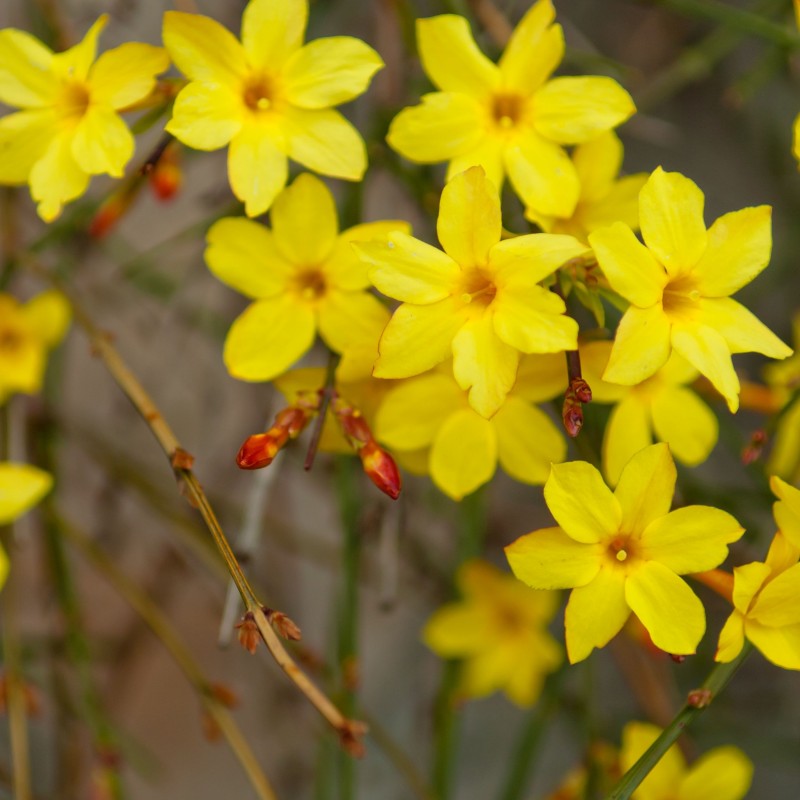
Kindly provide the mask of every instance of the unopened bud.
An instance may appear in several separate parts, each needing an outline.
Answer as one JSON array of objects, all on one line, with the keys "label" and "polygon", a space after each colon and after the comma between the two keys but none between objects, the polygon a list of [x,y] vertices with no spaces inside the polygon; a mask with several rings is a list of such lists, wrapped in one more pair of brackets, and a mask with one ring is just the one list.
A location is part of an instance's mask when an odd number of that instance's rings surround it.
[{"label": "unopened bud", "polygon": [[687,705],[693,708],[704,708],[711,704],[713,697],[713,692],[709,689],[705,688],[701,688],[690,691],[687,696]]},{"label": "unopened bud", "polygon": [[95,239],[100,239],[106,236],[116,225],[129,208],[137,192],[128,187],[116,192],[105,200],[95,214],[88,226],[88,234]]},{"label": "unopened bud", "polygon": [[584,418],[581,404],[572,399],[566,398],[564,404],[562,411],[562,420],[566,431],[570,437],[574,438],[578,436],[583,426]]},{"label": "unopened bud", "polygon": [[357,449],[364,446],[373,440],[373,435],[363,416],[359,410],[338,402],[334,404],[334,412],[341,426],[343,432],[352,446]]},{"label": "unopened bud", "polygon": [[289,438],[285,430],[280,431],[278,435],[272,433],[270,428],[270,432],[250,436],[243,443],[237,455],[236,462],[241,469],[257,469],[268,466],[272,462],[282,446]]},{"label": "unopened bud", "polygon": [[353,757],[360,758],[365,754],[365,749],[362,740],[363,736],[367,733],[368,729],[367,725],[360,721],[345,719],[339,729],[340,743],[346,752]]},{"label": "unopened bud", "polygon": [[589,384],[581,377],[575,378],[571,381],[570,388],[576,399],[583,404],[591,402],[592,398],[592,393]]},{"label": "unopened bud", "polygon": [[234,626],[238,631],[238,640],[242,647],[252,654],[255,654],[260,640],[260,634],[252,614],[249,610],[244,616],[240,622]]},{"label": "unopened bud", "polygon": [[393,499],[398,499],[402,486],[401,476],[396,464],[391,456],[376,443],[373,439],[358,451],[365,472],[372,482],[382,491]]},{"label": "unopened bud", "polygon": [[768,438],[765,430],[756,430],[751,436],[750,440],[741,452],[741,461],[746,466],[753,463],[761,457]]},{"label": "unopened bud", "polygon": [[182,186],[183,174],[180,163],[180,151],[174,145],[167,148],[152,168],[148,173],[148,182],[153,193],[161,201],[169,201],[176,195]]},{"label": "unopened bud", "polygon": [[282,638],[293,641],[299,641],[301,638],[301,632],[298,626],[287,615],[282,612],[271,609],[265,607],[263,610],[266,616],[268,621]]}]

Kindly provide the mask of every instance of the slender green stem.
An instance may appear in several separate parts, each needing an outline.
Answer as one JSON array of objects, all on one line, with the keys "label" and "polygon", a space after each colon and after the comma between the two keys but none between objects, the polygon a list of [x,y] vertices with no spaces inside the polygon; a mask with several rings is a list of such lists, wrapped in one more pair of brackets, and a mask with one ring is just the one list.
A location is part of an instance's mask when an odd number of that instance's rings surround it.
[{"label": "slender green stem", "polygon": [[702,690],[709,693],[707,702],[687,704],[680,710],[673,720],[662,732],[656,740],[642,755],[639,759],[623,776],[605,800],[628,800],[637,788],[692,721],[703,712],[708,705],[724,688],[752,650],[750,643],[746,642],[738,657],[729,663],[716,665],[702,686]]}]

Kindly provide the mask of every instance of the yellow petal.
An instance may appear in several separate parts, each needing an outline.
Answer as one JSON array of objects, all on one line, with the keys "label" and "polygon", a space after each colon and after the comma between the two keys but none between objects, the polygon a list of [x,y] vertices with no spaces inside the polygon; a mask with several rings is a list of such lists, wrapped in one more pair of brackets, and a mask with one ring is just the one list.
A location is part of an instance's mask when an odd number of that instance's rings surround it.
[{"label": "yellow petal", "polygon": [[54,220],[61,212],[63,204],[81,195],[87,188],[90,176],[78,166],[72,154],[71,137],[68,131],[59,135],[52,141],[43,156],[33,165],[30,175],[31,195],[38,204],[37,210],[41,218],[47,222]]},{"label": "yellow petal", "polygon": [[41,107],[49,104],[58,84],[50,72],[51,61],[53,56],[52,51],[37,39],[25,31],[13,29],[0,30],[0,102],[14,107],[27,108]]},{"label": "yellow petal", "polygon": [[500,60],[499,65],[502,77],[502,85],[504,89],[518,92],[523,95],[529,95],[543,83],[561,62],[564,52],[563,32],[560,25],[552,25],[556,13],[550,0],[539,0],[524,15],[514,30]]},{"label": "yellow petal", "polygon": [[[485,136],[479,144],[466,152],[455,156],[445,156],[440,159],[432,159],[433,161],[450,159],[446,176],[448,182],[456,175],[472,167],[477,166],[483,168],[488,182],[499,192],[502,187],[505,177],[504,156],[505,144],[502,139],[492,136]],[[424,146],[439,146],[439,143],[429,142]],[[479,133],[479,128],[474,128],[477,137]]]},{"label": "yellow petal", "polygon": [[644,241],[672,277],[689,272],[699,261],[706,249],[707,235],[703,217],[704,195],[694,182],[679,173],[667,173],[659,166],[651,175],[641,192],[639,200],[641,228]]},{"label": "yellow petal", "polygon": [[706,460],[717,441],[719,427],[716,415],[694,392],[684,387],[673,386],[664,388],[653,396],[651,409],[654,430],[658,439],[669,444],[671,451],[676,459],[689,466],[696,466]]},{"label": "yellow petal", "polygon": [[539,286],[534,286],[529,288],[503,291],[499,292],[492,305],[494,316],[494,331],[503,342],[525,353],[553,353],[577,349],[578,323],[563,313],[554,313],[548,309],[549,299],[560,300],[555,295]]},{"label": "yellow petal", "polygon": [[797,564],[800,557],[800,546],[792,542],[790,538],[785,535],[779,530],[774,535],[764,562],[770,569],[773,574],[781,573]]},{"label": "yellow petal", "polygon": [[[589,384],[592,391],[592,401],[602,403],[616,403],[627,397],[631,392],[630,388],[606,382],[601,377],[605,371],[614,342],[606,340],[587,341],[579,346],[583,377]],[[624,465],[624,461],[620,466],[619,471]],[[642,447],[651,442],[647,441]]]},{"label": "yellow petal", "polygon": [[338,216],[333,196],[324,183],[313,175],[305,173],[297,177],[294,182],[280,193],[273,203],[270,214],[275,243],[287,261],[298,266],[315,267],[325,261],[334,248],[338,234]]},{"label": "yellow petal", "polygon": [[743,648],[745,639],[744,622],[744,617],[740,611],[734,610],[726,621],[720,633],[717,648],[715,655],[715,661],[723,663],[728,663],[734,660],[739,654]]},{"label": "yellow petal", "polygon": [[[620,401],[612,410],[605,429],[602,448],[603,470],[610,486],[615,486],[619,480],[625,466],[636,453],[652,444],[653,440],[650,411],[646,402],[634,392]],[[590,382],[594,398],[594,384]]]},{"label": "yellow petal", "polygon": [[140,43],[126,43],[102,54],[90,70],[89,81],[92,102],[107,105],[117,111],[146,97],[152,90],[157,82],[155,76],[169,68],[169,57],[166,51],[162,48]]},{"label": "yellow petal", "polygon": [[163,41],[174,63],[190,80],[225,84],[232,88],[238,88],[248,73],[245,51],[239,41],[224,27],[213,19],[205,16],[174,11],[166,11],[163,20]]},{"label": "yellow petal", "polygon": [[265,298],[274,296],[284,291],[288,281],[294,270],[277,248],[272,232],[259,223],[239,217],[221,219],[212,225],[208,232],[205,259],[210,271],[222,282],[250,298]]},{"label": "yellow petal", "polygon": [[250,64],[255,67],[278,69],[302,44],[307,23],[308,9],[308,0],[252,0],[245,8],[242,19],[242,42]]},{"label": "yellow petal", "polygon": [[342,232],[336,242],[334,249],[325,262],[324,269],[326,277],[330,284],[340,289],[350,291],[370,287],[369,266],[366,260],[362,259],[352,244],[362,242],[388,242],[389,235],[394,232],[410,233],[410,224],[400,220],[383,220],[354,226]]},{"label": "yellow petal", "polygon": [[507,474],[521,482],[537,485],[544,484],[549,475],[551,463],[563,461],[567,450],[565,439],[550,418],[540,410],[515,397],[509,397],[491,420],[497,439],[500,465]]},{"label": "yellow petal", "polygon": [[346,292],[329,288],[318,306],[318,314],[320,334],[327,345],[336,352],[342,353],[364,341],[368,341],[373,334],[388,322],[388,310],[375,296],[362,291]]},{"label": "yellow petal", "polygon": [[618,222],[611,226],[595,231],[589,235],[589,242],[612,289],[639,308],[647,308],[661,301],[668,277],[664,269],[653,257],[649,250],[639,242],[632,230],[625,224]]},{"label": "yellow petal", "polygon": [[49,347],[55,347],[65,336],[71,320],[71,308],[67,299],[57,289],[43,292],[30,300],[21,308],[21,312],[28,326],[40,341]]},{"label": "yellow petal", "polygon": [[754,598],[771,575],[771,568],[766,564],[758,562],[753,562],[733,569],[734,577],[733,599],[734,607],[744,614],[749,612]]},{"label": "yellow petal", "polygon": [[670,335],[671,325],[660,303],[642,310],[633,305],[626,311],[618,327],[608,365],[602,377],[606,381],[627,385],[636,385],[654,374],[666,363],[671,351]]},{"label": "yellow petal", "polygon": [[738,408],[740,384],[733,367],[727,343],[720,333],[706,325],[673,325],[671,335],[672,347],[708,379],[726,400],[729,409],[734,414]]},{"label": "yellow petal", "polygon": [[603,539],[616,535],[620,528],[622,513],[619,503],[605,483],[597,469],[586,462],[577,461],[560,464],[553,464],[551,474],[545,486],[544,497],[550,511],[563,530],[576,541],[584,543],[596,543]]},{"label": "yellow petal", "polygon": [[[659,800],[672,794],[686,770],[686,762],[678,746],[672,745],[644,779],[637,791],[637,800]],[[622,747],[620,755],[620,764],[623,771],[628,771],[649,748],[662,732],[658,726],[647,723],[632,721],[625,725],[622,735]]]},{"label": "yellow petal", "polygon": [[294,53],[285,64],[282,79],[288,101],[303,108],[317,109],[338,105],[349,101],[365,92],[373,75],[384,66],[381,57],[364,42],[354,37],[339,36],[315,40]]},{"label": "yellow petal", "polygon": [[793,478],[800,481],[800,402],[796,402],[783,412],[777,428],[771,452],[767,464],[767,471],[785,478]]},{"label": "yellow petal", "polygon": [[537,91],[533,99],[533,117],[535,130],[546,139],[563,144],[575,144],[587,141],[621,124],[634,114],[636,110],[632,98],[615,80],[607,77],[560,77],[550,81]]},{"label": "yellow petal", "polygon": [[329,176],[350,180],[360,180],[366,170],[367,160],[365,144],[359,132],[339,112],[329,109],[312,110],[288,107],[283,114],[283,129],[286,136],[288,156],[309,169]]},{"label": "yellow petal", "polygon": [[565,628],[568,659],[573,664],[583,660],[597,647],[603,647],[620,631],[630,615],[630,610],[626,602],[624,572],[616,569],[601,569],[593,580],[585,586],[572,589],[565,613]]},{"label": "yellow petal", "polygon": [[414,450],[429,446],[446,419],[456,410],[464,406],[464,393],[450,376],[436,373],[405,381],[388,392],[380,405],[375,422],[375,436],[391,448],[399,450]]},{"label": "yellow petal", "polygon": [[769,263],[772,243],[771,228],[772,209],[769,205],[744,209],[723,215],[714,222],[708,231],[708,242],[705,252],[692,271],[701,294],[706,297],[727,297],[752,281]]},{"label": "yellow petal", "polygon": [[509,144],[505,153],[505,164],[508,175],[514,189],[526,206],[535,209],[538,213],[560,217],[568,217],[573,213],[579,197],[580,185],[573,163],[561,146],[543,138],[534,131]]},{"label": "yellow petal", "polygon": [[273,139],[270,130],[257,123],[251,123],[244,126],[232,139],[228,154],[228,172],[230,184],[235,196],[245,204],[245,212],[250,218],[265,212],[285,185],[288,175],[288,165],[286,156]]},{"label": "yellow petal", "polygon": [[405,302],[428,304],[442,300],[450,295],[454,283],[460,275],[460,270],[450,257],[440,250],[402,232],[389,233],[388,242],[373,242],[355,243],[353,247],[365,261],[373,265],[368,277],[384,295]]},{"label": "yellow petal", "polygon": [[133,155],[135,146],[133,136],[119,115],[115,112],[102,106],[91,106],[75,128],[72,143],[72,154],[80,169],[90,174],[108,174],[115,178],[123,177],[125,167]]},{"label": "yellow petal", "polygon": [[192,82],[185,86],[178,94],[174,104],[171,118],[166,126],[166,130],[186,145],[195,149],[210,151],[227,145],[242,128],[243,120],[243,111],[240,97],[225,83],[206,83]]},{"label": "yellow petal", "polygon": [[469,391],[469,403],[479,414],[488,419],[498,411],[515,381],[519,357],[519,352],[502,341],[495,333],[491,313],[485,313],[480,317],[473,319],[464,324],[455,336],[452,343],[453,361],[453,374],[461,388]]},{"label": "yellow petal", "polygon": [[[434,163],[462,156],[467,158],[487,140],[484,119],[481,107],[476,100],[466,95],[454,93],[438,92],[422,96],[420,105],[406,108],[399,112],[391,122],[386,142],[398,153],[411,161],[423,163]],[[465,168],[480,162],[476,161],[465,164]]]},{"label": "yellow petal", "polygon": [[548,634],[534,634],[524,648],[515,647],[511,661],[512,667],[505,688],[506,695],[515,703],[522,707],[528,707],[534,704],[541,694],[545,674],[554,671],[563,661],[562,650]]},{"label": "yellow petal", "polygon": [[720,333],[725,340],[731,353],[752,352],[759,352],[771,358],[782,359],[792,355],[792,350],[754,316],[750,311],[733,299],[725,298],[702,300],[700,306],[699,321]]},{"label": "yellow petal", "polygon": [[445,252],[457,263],[465,267],[474,267],[486,265],[490,248],[499,242],[502,228],[500,202],[496,187],[489,184],[481,167],[473,167],[453,177],[442,191],[437,226],[438,238]]},{"label": "yellow petal", "polygon": [[608,194],[595,202],[580,204],[579,209],[579,219],[586,231],[590,233],[601,228],[620,222],[635,230],[639,230],[639,195],[649,175],[642,173],[633,175],[624,177],[614,183]]},{"label": "yellow petal", "polygon": [[492,648],[486,648],[465,663],[461,681],[462,690],[470,697],[484,697],[504,687],[517,666],[517,649],[511,641],[497,641]]},{"label": "yellow petal", "polygon": [[796,564],[770,580],[761,591],[747,617],[768,627],[779,628],[800,625],[800,564]]},{"label": "yellow petal", "polygon": [[53,482],[51,475],[31,465],[6,462],[0,462],[0,526],[9,524],[37,504],[51,489]]},{"label": "yellow petal", "polygon": [[498,68],[479,49],[472,35],[469,24],[464,17],[449,14],[417,20],[417,38],[419,54],[426,74],[437,87],[446,92],[456,92],[479,97],[484,96],[498,85],[500,76]]},{"label": "yellow petal", "polygon": [[437,433],[431,449],[429,467],[432,480],[442,491],[454,500],[459,500],[491,479],[496,469],[497,457],[497,443],[491,424],[469,408],[462,408],[449,415]]},{"label": "yellow petal", "polygon": [[248,381],[268,381],[290,368],[313,344],[315,332],[314,315],[312,309],[284,298],[259,300],[249,306],[233,323],[226,338],[223,356],[226,367],[233,377]]},{"label": "yellow petal", "polygon": [[51,63],[52,69],[63,77],[73,81],[83,82],[87,78],[90,68],[96,57],[97,43],[100,34],[108,23],[108,14],[103,14],[93,24],[80,42],[67,50],[53,55]]},{"label": "yellow petal", "polygon": [[780,500],[772,506],[776,522],[782,534],[795,546],[800,547],[800,491],[787,483],[777,476],[773,475],[770,479],[770,486],[773,492]]},{"label": "yellow petal", "polygon": [[433,304],[424,306],[408,304],[401,305],[394,313],[381,338],[379,346],[380,355],[376,363],[373,375],[380,378],[400,378],[420,374],[442,362],[451,355],[453,338],[466,321],[461,305],[448,298]]},{"label": "yellow petal", "polygon": [[767,659],[777,666],[785,669],[800,670],[800,625],[781,628],[766,627],[754,621],[745,620],[745,635],[762,653]]},{"label": "yellow petal", "polygon": [[521,356],[516,381],[511,394],[532,403],[539,403],[551,400],[564,392],[567,386],[567,378],[565,360],[563,354],[533,354]]},{"label": "yellow petal", "polygon": [[642,534],[639,545],[641,557],[647,560],[657,561],[678,575],[710,570],[722,563],[727,556],[729,544],[741,538],[744,530],[734,517],[724,511],[708,506],[694,505],[682,507],[653,520]]},{"label": "yellow petal", "polygon": [[567,262],[588,252],[585,245],[572,236],[557,234],[536,233],[514,237],[501,241],[492,248],[490,254],[490,264],[498,279],[504,285],[531,286],[541,281]]},{"label": "yellow petal", "polygon": [[621,530],[635,534],[643,532],[651,522],[668,514],[672,504],[677,476],[677,472],[667,444],[655,444],[646,447],[635,454],[624,467],[614,493],[622,510]]},{"label": "yellow petal", "polygon": [[608,195],[621,168],[623,159],[623,146],[618,136],[611,130],[577,146],[572,157],[581,185],[581,202],[598,202]]},{"label": "yellow petal", "polygon": [[700,757],[692,766],[689,772],[681,782],[677,796],[677,800],[701,800],[712,797],[716,800],[740,800],[745,797],[751,785],[753,773],[753,764],[739,748],[732,746],[716,748]]},{"label": "yellow petal", "polygon": [[443,658],[453,658],[466,656],[480,651],[486,648],[487,635],[490,631],[488,617],[477,613],[474,606],[461,603],[451,603],[436,610],[423,629],[422,638],[427,647]]},{"label": "yellow petal", "polygon": [[684,581],[668,568],[659,562],[649,561],[631,573],[625,583],[625,600],[647,630],[654,644],[665,652],[675,655],[686,655],[693,654],[705,631],[705,615],[702,603]]},{"label": "yellow petal", "polygon": [[9,185],[19,185],[27,182],[33,165],[43,156],[55,136],[58,124],[55,113],[52,109],[38,110],[39,109],[11,114],[0,119],[0,184]]},{"label": "yellow petal", "polygon": [[537,530],[522,536],[504,549],[511,568],[517,578],[530,587],[537,589],[561,589],[587,585],[598,574],[603,556],[602,546],[579,543],[556,527]]}]

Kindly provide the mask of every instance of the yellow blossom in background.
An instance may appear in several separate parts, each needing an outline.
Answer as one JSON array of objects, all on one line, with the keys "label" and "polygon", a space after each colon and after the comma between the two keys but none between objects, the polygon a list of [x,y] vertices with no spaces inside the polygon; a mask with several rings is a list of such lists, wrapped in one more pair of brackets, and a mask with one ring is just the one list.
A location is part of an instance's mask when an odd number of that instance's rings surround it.
[{"label": "yellow blossom in background", "polygon": [[578,202],[570,216],[557,216],[540,214],[533,208],[526,209],[526,218],[538,225],[545,232],[570,234],[582,241],[588,241],[588,234],[597,229],[620,221],[637,231],[639,223],[638,196],[648,177],[644,172],[618,178],[623,159],[623,146],[616,134],[611,131],[577,146],[572,155],[572,160],[580,185]]},{"label": "yellow blossom in background", "polygon": [[308,0],[250,0],[243,13],[240,42],[218,22],[201,15],[169,11],[164,16],[163,39],[175,64],[191,81],[178,95],[167,130],[189,147],[209,151],[228,146],[228,176],[233,193],[244,203],[248,217],[265,213],[287,181],[289,158],[318,173],[349,180],[361,180],[367,163],[365,143],[354,127],[333,107],[361,95],[383,63],[378,54],[361,40],[345,36],[327,37],[303,45],[308,13]]},{"label": "yellow blossom in background", "polygon": [[443,659],[463,659],[459,690],[467,697],[482,697],[501,690],[519,706],[531,706],[538,698],[545,677],[559,666],[563,659],[561,648],[547,631],[547,625],[555,614],[558,603],[557,593],[529,589],[487,562],[476,560],[463,564],[457,573],[457,583],[462,599],[438,609],[427,622],[423,634],[424,643]]},{"label": "yellow blossom in background", "polygon": [[774,506],[775,518],[779,529],[774,538],[764,563],[754,562],[734,569],[733,599],[734,609],[720,633],[716,661],[730,662],[738,655],[747,639],[771,662],[782,668],[800,670],[800,553],[800,490],[773,476],[770,484],[779,501]]},{"label": "yellow blossom in background", "polygon": [[707,230],[703,219],[704,195],[692,181],[678,173],[666,173],[660,167],[655,170],[640,193],[639,213],[644,246],[628,226],[620,222],[592,233],[588,238],[611,288],[631,303],[620,322],[604,380],[632,386],[651,376],[666,363],[673,349],[710,380],[734,413],[738,409],[740,384],[731,361],[731,353],[757,352],[773,358],[786,358],[792,351],[743,306],[729,297],[748,283],[768,265],[771,249],[771,209],[767,205],[724,214]]},{"label": "yellow blossom in background", "polygon": [[715,413],[687,386],[700,374],[674,351],[666,364],[651,377],[634,386],[624,386],[603,381],[601,377],[607,365],[612,346],[611,341],[593,341],[580,346],[582,372],[592,391],[592,402],[615,404],[605,428],[602,450],[603,472],[611,485],[616,485],[623,468],[635,453],[657,440],[667,443],[675,459],[689,466],[696,466],[706,460],[718,439],[719,426]]},{"label": "yellow blossom in background", "polygon": [[547,80],[563,59],[564,43],[561,26],[553,23],[555,12],[551,0],[540,0],[529,9],[516,28],[498,64],[494,64],[478,48],[466,19],[452,14],[417,20],[417,44],[425,72],[440,91],[422,96],[422,105],[404,109],[392,122],[387,139],[391,147],[409,160],[422,163],[449,162],[448,179],[469,167],[481,165],[494,186],[500,188],[506,175],[525,205],[541,214],[570,217],[580,197],[579,177],[563,146],[583,143],[625,122],[636,110],[631,97],[616,81],[607,77],[563,77]]},{"label": "yellow blossom in background", "polygon": [[45,373],[47,352],[61,341],[65,335],[70,321],[70,308],[64,297],[56,291],[47,291],[21,305],[13,296],[0,293],[0,405],[13,393],[33,394],[40,391]]},{"label": "yellow blossom in background", "polygon": [[245,218],[223,218],[209,229],[205,258],[211,272],[221,281],[255,301],[233,323],[224,345],[224,361],[231,375],[246,381],[267,381],[287,370],[311,348],[317,332],[331,349],[340,353],[359,342],[374,341],[374,331],[385,324],[388,313],[380,301],[368,292],[367,267],[354,252],[351,242],[385,238],[391,231],[407,233],[407,222],[383,221],[361,224],[339,233],[336,207],[331,193],[319,179],[307,173],[300,176],[276,198],[271,211],[272,229]]},{"label": "yellow blossom in background", "polygon": [[[47,473],[30,465],[0,461],[0,526],[8,525],[36,505],[52,488],[52,477]],[[8,559],[4,549],[0,546],[0,587],[5,583],[9,567]]]},{"label": "yellow blossom in background", "polygon": [[[632,795],[632,800],[740,800],[746,796],[752,782],[753,765],[749,758],[736,746],[717,747],[704,754],[689,767],[679,746],[675,743],[666,752]],[[629,770],[662,733],[660,728],[651,724],[639,722],[629,722],[623,730],[620,758],[622,772]]]},{"label": "yellow blossom in background", "polygon": [[381,293],[401,301],[381,339],[374,375],[383,378],[405,378],[425,372],[453,355],[453,373],[461,389],[469,391],[469,402],[477,412],[488,419],[499,410],[516,379],[520,353],[552,353],[577,348],[577,323],[565,314],[564,300],[538,284],[563,263],[586,252],[586,247],[573,237],[553,234],[531,234],[501,241],[501,212],[498,194],[479,166],[453,177],[442,192],[436,232],[445,252],[401,232],[389,234],[388,241],[355,245],[365,260],[373,265],[369,276]]},{"label": "yellow blossom in background", "polygon": [[640,451],[627,463],[613,494],[595,468],[586,462],[555,463],[544,490],[545,501],[559,526],[538,530],[523,536],[506,548],[506,555],[516,576],[530,587],[542,589],[572,588],[565,616],[566,643],[570,663],[585,659],[595,647],[603,647],[621,630],[631,612],[636,614],[657,647],[672,654],[693,654],[706,628],[703,604],[679,576],[712,569],[727,557],[728,544],[739,539],[744,529],[726,512],[707,506],[688,506],[670,512],[677,474],[667,444],[654,444]]},{"label": "yellow blossom in background", "polygon": [[0,102],[23,110],[0,119],[0,183],[10,185],[28,184],[41,218],[49,222],[59,216],[63,205],[84,193],[92,175],[108,174],[119,179],[134,152],[134,138],[118,113],[145,98],[155,86],[155,76],[168,68],[169,61],[164,49],[140,43],[127,43],[106,52],[95,61],[97,40],[108,19],[104,14],[94,24],[80,43],[62,53],[55,53],[28,33],[14,29],[0,30]]},{"label": "yellow blossom in background", "polygon": [[[470,406],[466,393],[456,384],[449,366],[444,369],[402,381],[387,393],[378,410],[375,425],[376,438],[386,444],[403,464],[402,453],[422,451],[416,460],[421,461],[437,487],[454,500],[459,500],[493,478],[498,463],[507,474],[519,481],[535,485],[543,484],[548,477],[551,463],[562,461],[566,455],[566,442],[560,430],[546,414],[517,393],[515,386],[492,419],[485,419]],[[534,362],[526,367],[526,384],[530,391],[538,391],[540,401],[551,399],[563,391],[566,382],[563,356],[559,355],[525,356],[522,361]],[[543,361],[540,381],[536,368]],[[520,395],[525,395],[525,387],[520,385]]]}]

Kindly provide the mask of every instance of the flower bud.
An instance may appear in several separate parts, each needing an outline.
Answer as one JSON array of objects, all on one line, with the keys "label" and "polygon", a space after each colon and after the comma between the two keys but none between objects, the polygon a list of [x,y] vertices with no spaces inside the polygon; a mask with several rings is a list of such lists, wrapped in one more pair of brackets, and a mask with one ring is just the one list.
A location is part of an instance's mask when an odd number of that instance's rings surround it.
[{"label": "flower bud", "polygon": [[372,482],[382,491],[393,499],[397,499],[401,490],[401,477],[396,464],[391,456],[385,451],[373,439],[358,451],[365,472]]},{"label": "flower bud", "polygon": [[183,174],[180,162],[180,150],[175,146],[171,146],[166,149],[148,173],[148,182],[153,193],[159,200],[165,202],[171,200],[179,191],[183,182]]}]

